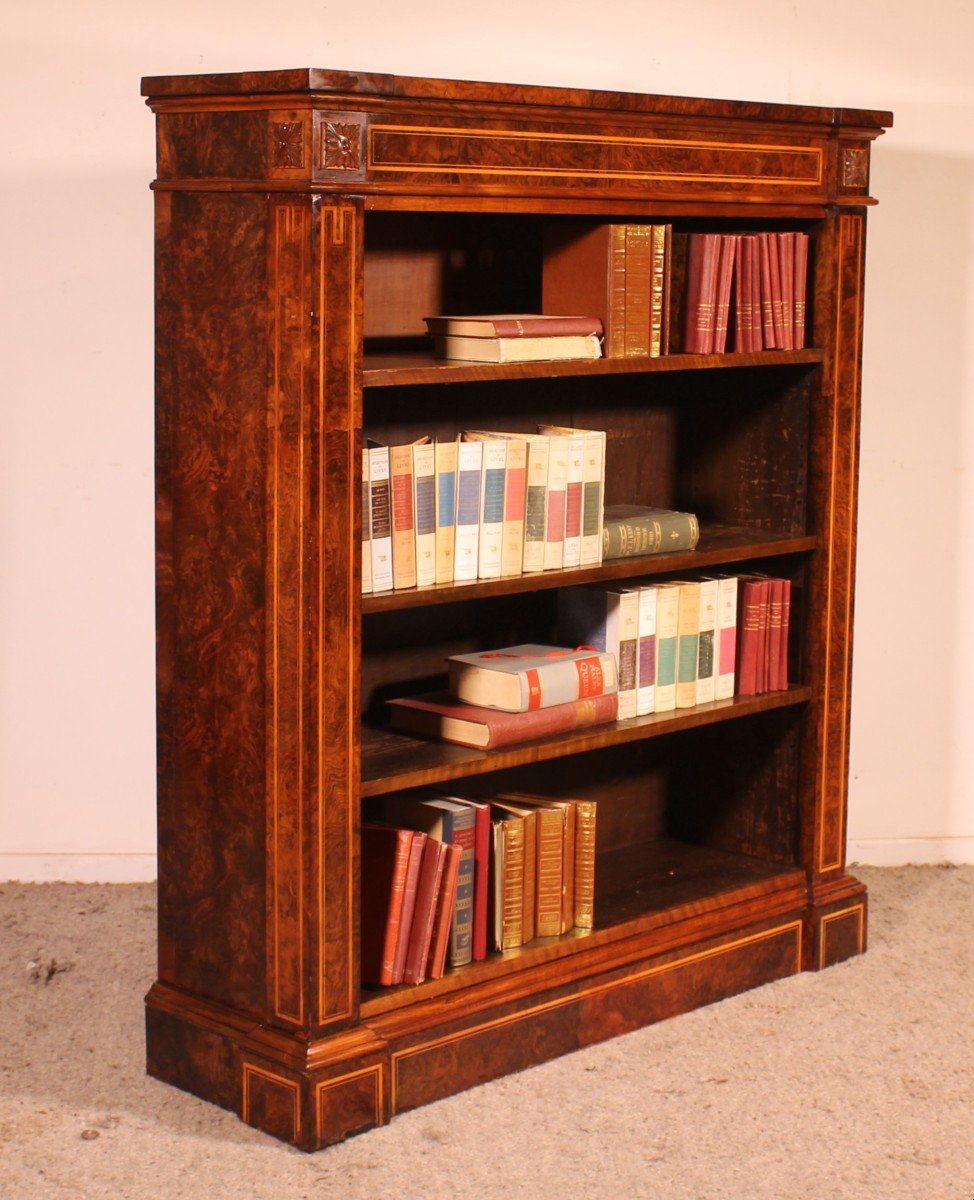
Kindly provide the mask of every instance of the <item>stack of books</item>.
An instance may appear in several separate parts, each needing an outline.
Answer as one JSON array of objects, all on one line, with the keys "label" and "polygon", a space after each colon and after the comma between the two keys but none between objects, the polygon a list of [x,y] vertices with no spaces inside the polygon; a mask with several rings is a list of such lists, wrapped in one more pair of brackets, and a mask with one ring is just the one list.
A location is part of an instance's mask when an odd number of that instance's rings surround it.
[{"label": "stack of books", "polygon": [[602,560],[606,437],[604,432],[541,424],[535,434],[468,429],[454,441],[434,443],[426,436],[411,444],[391,447],[368,441],[362,458],[362,590],[366,593],[596,565]]},{"label": "stack of books", "polygon": [[602,357],[601,337],[604,329],[599,317],[566,315],[554,316],[539,314],[487,314],[479,316],[432,316],[424,318],[438,357],[455,360],[497,363],[560,360],[590,360]]},{"label": "stack of books", "polygon": [[476,798],[433,795],[393,796],[372,803],[362,830],[362,980],[369,985],[418,984],[485,957],[489,950],[505,951],[521,947],[537,937],[557,937],[575,928],[592,929],[594,920],[596,802],[514,794]]},{"label": "stack of books", "polygon": [[449,689],[389,700],[391,726],[401,731],[480,749],[492,749],[613,721],[618,718],[618,671],[615,657],[610,652],[529,644],[449,658]]},{"label": "stack of books", "polygon": [[802,349],[805,345],[805,316],[809,244],[807,235],[801,232],[763,233],[749,234],[690,234],[687,254],[684,341],[684,352],[706,354],[721,353],[728,349],[732,329],[734,352]]}]

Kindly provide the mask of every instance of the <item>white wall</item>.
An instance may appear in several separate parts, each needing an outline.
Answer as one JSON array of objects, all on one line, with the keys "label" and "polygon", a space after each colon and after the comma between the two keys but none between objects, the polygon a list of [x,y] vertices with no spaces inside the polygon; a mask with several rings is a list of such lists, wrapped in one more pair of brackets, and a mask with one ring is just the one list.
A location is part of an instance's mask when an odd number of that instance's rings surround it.
[{"label": "white wall", "polygon": [[611,9],[576,0],[495,0],[491,6],[366,0],[342,6],[313,2],[280,15],[253,1],[37,0],[6,8],[0,72],[0,340],[0,878],[151,878],[154,868],[151,335],[152,119],[138,96],[139,75],[302,66],[893,109],[897,126],[874,147],[873,191],[883,202],[870,216],[850,825],[851,857],[876,862],[946,858],[974,861],[973,728],[974,637],[966,617],[967,584],[974,582],[974,496],[970,479],[974,434],[964,403],[974,399],[971,274],[974,95],[968,58],[974,39],[971,5],[955,0],[814,4],[618,1]]}]

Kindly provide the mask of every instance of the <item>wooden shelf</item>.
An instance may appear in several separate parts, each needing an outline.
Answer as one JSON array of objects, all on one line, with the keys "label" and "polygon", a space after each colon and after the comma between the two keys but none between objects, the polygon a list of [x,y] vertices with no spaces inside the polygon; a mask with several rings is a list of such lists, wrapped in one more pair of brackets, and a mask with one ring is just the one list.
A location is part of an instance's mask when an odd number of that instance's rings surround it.
[{"label": "wooden shelf", "polygon": [[690,551],[611,560],[592,567],[534,573],[495,580],[481,580],[391,591],[364,595],[361,602],[363,614],[386,612],[473,599],[543,590],[589,583],[661,575],[753,560],[812,552],[818,545],[817,537],[769,533],[765,531],[740,527],[711,525],[702,527],[697,548]]},{"label": "wooden shelf", "polygon": [[646,373],[819,363],[823,360],[822,353],[815,348],[795,351],[774,351],[704,355],[675,354],[657,358],[605,358],[593,361],[579,360],[514,363],[472,363],[438,359],[429,350],[383,355],[365,355],[363,366],[363,386],[369,388],[576,376]]},{"label": "wooden shelf", "polygon": [[687,709],[648,715],[491,751],[475,749],[444,742],[423,740],[386,729],[362,728],[362,772],[360,793],[363,798],[485,774],[498,770],[635,741],[805,703],[813,696],[810,687],[796,686],[783,691],[716,702]]},{"label": "wooden shelf", "polygon": [[[756,900],[804,887],[804,872],[799,868],[667,839],[663,839],[598,855],[596,867],[595,929],[577,930],[557,938],[537,938],[525,946],[447,972],[441,979],[416,986],[363,990],[362,1015],[371,1017],[466,988],[483,988],[555,962],[571,958],[572,975],[582,976],[589,968],[586,956],[638,935],[661,930],[692,917],[696,919]],[[613,891],[613,880],[626,880],[623,889]]]}]

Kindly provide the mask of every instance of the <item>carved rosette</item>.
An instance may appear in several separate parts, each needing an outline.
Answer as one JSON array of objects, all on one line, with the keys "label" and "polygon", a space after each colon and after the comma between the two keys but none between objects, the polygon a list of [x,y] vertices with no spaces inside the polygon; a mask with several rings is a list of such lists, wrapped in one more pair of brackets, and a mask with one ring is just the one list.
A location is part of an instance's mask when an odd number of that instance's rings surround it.
[{"label": "carved rosette", "polygon": [[864,189],[868,186],[869,152],[866,147],[847,147],[842,150],[841,167],[841,182],[843,188],[852,189]]},{"label": "carved rosette", "polygon": [[320,169],[331,171],[345,171],[360,170],[362,163],[362,125],[354,123],[325,120],[320,129],[318,158]]},{"label": "carved rosette", "polygon": [[304,167],[304,142],[302,121],[291,121],[273,124],[273,167],[280,169],[300,169]]}]

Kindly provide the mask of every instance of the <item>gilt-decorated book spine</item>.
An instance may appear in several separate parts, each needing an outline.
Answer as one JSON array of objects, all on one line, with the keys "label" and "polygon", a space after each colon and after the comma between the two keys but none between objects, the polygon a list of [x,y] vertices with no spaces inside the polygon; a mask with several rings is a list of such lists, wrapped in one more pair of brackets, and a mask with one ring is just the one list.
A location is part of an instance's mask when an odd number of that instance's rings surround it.
[{"label": "gilt-decorated book spine", "polygon": [[647,357],[650,353],[650,336],[652,281],[652,225],[630,224],[626,226],[625,278],[626,302],[626,314],[625,355],[629,357]]},{"label": "gilt-decorated book spine", "polygon": [[422,862],[427,835],[421,832],[414,832],[409,855],[404,889],[401,919],[397,940],[392,977],[392,984],[397,985],[403,982],[407,955],[415,910]]},{"label": "gilt-decorated book spine", "polygon": [[687,287],[686,324],[684,336],[684,349],[686,353],[708,354],[712,351],[713,345],[720,234],[691,234],[689,241],[687,276]]},{"label": "gilt-decorated book spine", "polygon": [[649,343],[649,356],[659,358],[664,351],[664,336],[666,289],[666,259],[667,225],[652,225],[651,230],[651,255]]},{"label": "gilt-decorated book spine", "polygon": [[415,523],[414,518],[412,477],[412,445],[390,447],[390,467],[392,498],[392,539],[393,581],[395,589],[416,587]]},{"label": "gilt-decorated book spine", "polygon": [[502,951],[518,948],[523,944],[523,906],[525,849],[523,821],[512,818],[493,821],[495,853],[494,898],[494,921],[493,944],[495,949]]},{"label": "gilt-decorated book spine", "polygon": [[794,299],[795,291],[794,282],[795,250],[794,246],[796,234],[792,231],[777,234],[779,243],[779,256],[781,268],[781,282],[784,341],[782,349],[791,350],[795,348],[794,333]]},{"label": "gilt-decorated book spine", "polygon": [[660,584],[657,591],[656,681],[655,688],[655,712],[671,711],[676,708],[676,659],[679,613],[679,584]]},{"label": "gilt-decorated book spine", "polygon": [[562,813],[559,809],[541,807],[536,810],[537,836],[537,887],[535,936],[542,937],[557,936],[561,933],[562,913],[562,883],[564,823]]},{"label": "gilt-decorated book spine", "polygon": [[597,806],[595,801],[579,800],[575,802],[574,906],[574,927],[591,930],[594,926],[596,848],[596,822]]},{"label": "gilt-decorated book spine", "polygon": [[714,316],[713,353],[723,353],[727,347],[728,326],[731,304],[732,285],[737,253],[738,238],[734,235],[722,235],[720,239],[715,311]]},{"label": "gilt-decorated book spine", "polygon": [[771,280],[771,267],[770,244],[772,235],[766,233],[758,234],[758,246],[761,282],[760,305],[763,341],[764,348],[777,348],[777,343],[774,321],[774,307]]},{"label": "gilt-decorated book spine", "polygon": [[456,967],[472,962],[473,940],[473,916],[476,863],[475,858],[475,828],[476,816],[472,808],[461,812],[451,812],[448,838],[451,843],[461,849],[461,855],[448,959],[450,966]]},{"label": "gilt-decorated book spine", "polygon": [[627,295],[628,288],[627,267],[626,224],[609,225],[609,304],[610,318],[606,323],[605,356],[622,357],[626,355]]},{"label": "gilt-decorated book spine", "polygon": [[585,439],[585,435],[579,431],[565,436],[568,447],[568,462],[566,482],[566,504],[563,564],[565,569],[577,567],[581,564]]},{"label": "gilt-decorated book spine", "polygon": [[794,349],[803,349],[806,344],[806,302],[809,244],[808,234],[797,233],[795,240],[794,293],[794,312],[793,321]]},{"label": "gilt-decorated book spine", "polygon": [[560,569],[564,566],[564,550],[569,437],[553,435],[550,439],[546,523],[543,566],[545,570]]}]

